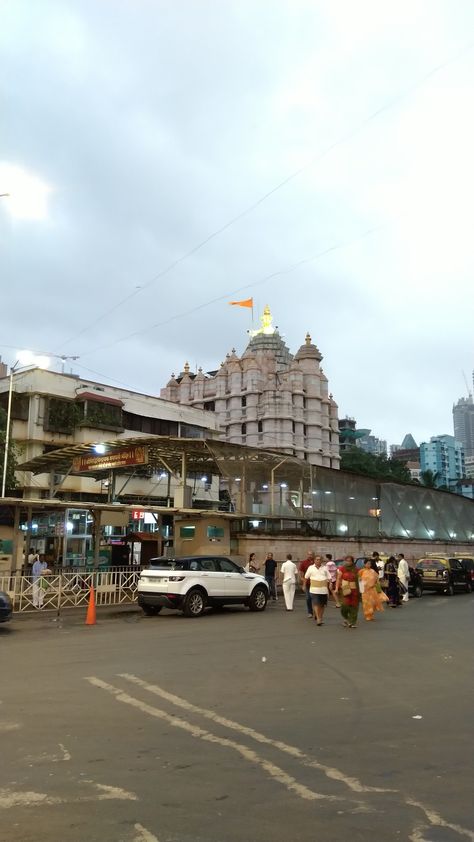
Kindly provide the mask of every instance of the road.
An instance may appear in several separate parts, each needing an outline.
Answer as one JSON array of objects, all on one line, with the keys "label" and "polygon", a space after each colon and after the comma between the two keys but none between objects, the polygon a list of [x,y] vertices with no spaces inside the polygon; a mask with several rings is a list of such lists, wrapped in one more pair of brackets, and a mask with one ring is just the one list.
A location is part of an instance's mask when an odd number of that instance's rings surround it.
[{"label": "road", "polygon": [[327,609],[327,623],[321,628],[306,618],[302,599],[292,614],[284,611],[281,602],[259,615],[235,608],[190,620],[170,612],[148,619],[133,610],[100,619],[96,627],[84,627],[81,616],[70,614],[58,625],[44,615],[30,619],[22,617],[0,629],[0,841],[5,842],[235,842],[264,842],[402,840],[429,842],[474,839],[472,804],[473,761],[472,668],[473,595],[458,595],[453,598],[432,595],[396,610],[388,610],[373,624],[360,623],[356,630],[342,629],[336,608]]}]

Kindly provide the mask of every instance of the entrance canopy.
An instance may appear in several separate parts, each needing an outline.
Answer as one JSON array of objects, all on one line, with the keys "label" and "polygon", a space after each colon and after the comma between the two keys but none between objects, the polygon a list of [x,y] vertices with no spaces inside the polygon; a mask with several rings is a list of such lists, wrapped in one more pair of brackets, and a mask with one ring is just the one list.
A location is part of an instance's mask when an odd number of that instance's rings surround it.
[{"label": "entrance canopy", "polygon": [[183,476],[183,467],[186,474],[205,473],[223,476],[236,482],[268,479],[272,471],[287,482],[298,486],[304,476],[310,477],[310,466],[295,457],[273,451],[227,443],[212,439],[184,438],[161,436],[116,439],[98,444],[88,443],[69,446],[43,454],[19,465],[18,470],[38,474],[51,472],[75,475],[86,475],[100,478],[114,469],[124,473],[151,468],[168,470],[171,474]]}]

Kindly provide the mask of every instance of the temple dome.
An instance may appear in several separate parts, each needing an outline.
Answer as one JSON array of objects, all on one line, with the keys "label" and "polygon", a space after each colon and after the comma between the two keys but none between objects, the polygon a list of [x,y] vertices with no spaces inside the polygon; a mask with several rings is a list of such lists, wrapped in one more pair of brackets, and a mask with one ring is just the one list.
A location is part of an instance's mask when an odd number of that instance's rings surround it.
[{"label": "temple dome", "polygon": [[305,342],[299,349],[295,356],[295,360],[309,359],[313,359],[319,362],[323,359],[322,355],[317,346],[312,343],[310,334],[308,332],[306,335]]}]

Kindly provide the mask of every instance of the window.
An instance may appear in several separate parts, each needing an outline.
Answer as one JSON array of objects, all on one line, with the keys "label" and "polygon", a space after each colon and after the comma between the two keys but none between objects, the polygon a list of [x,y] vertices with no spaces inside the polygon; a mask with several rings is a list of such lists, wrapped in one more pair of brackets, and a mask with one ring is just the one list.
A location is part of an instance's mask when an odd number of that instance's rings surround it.
[{"label": "window", "polygon": [[204,410],[214,412],[215,410],[215,401],[211,400],[212,401],[206,401],[203,406]]},{"label": "window", "polygon": [[246,396],[242,396],[241,400],[241,404],[242,408],[245,408],[247,405],[247,398]]},{"label": "window", "polygon": [[43,426],[46,431],[61,433],[66,434],[71,434],[80,421],[84,419],[84,407],[73,401],[52,397],[47,397],[45,401],[45,414]]},{"label": "window", "polygon": [[246,423],[243,423],[241,426],[241,431],[242,435],[246,435],[247,430],[246,429],[247,426]]},{"label": "window", "polygon": [[303,434],[306,438],[307,434],[307,426],[305,423],[303,426]]},{"label": "window", "polygon": [[240,569],[231,561],[229,559],[221,558],[216,560],[219,566],[221,572],[228,573],[240,573]]},{"label": "window", "polygon": [[212,559],[201,559],[200,562],[200,566],[202,570],[211,572],[215,572],[218,568],[215,561]]},{"label": "window", "polygon": [[216,538],[224,538],[224,527],[208,526],[207,529],[207,536],[209,539]]},{"label": "window", "polygon": [[263,431],[263,422],[264,421],[260,420],[258,422],[258,433],[262,433]]},{"label": "window", "polygon": [[178,436],[178,423],[173,421],[164,420],[140,415],[133,413],[124,411],[122,419],[124,429],[148,433],[152,435]]},{"label": "window", "polygon": [[295,432],[295,421],[292,421],[292,431],[294,435]]},{"label": "window", "polygon": [[190,540],[195,537],[195,532],[196,528],[193,524],[192,526],[180,526],[180,538]]},{"label": "window", "polygon": [[204,438],[206,433],[205,429],[194,425],[180,423],[180,436],[186,438]]}]

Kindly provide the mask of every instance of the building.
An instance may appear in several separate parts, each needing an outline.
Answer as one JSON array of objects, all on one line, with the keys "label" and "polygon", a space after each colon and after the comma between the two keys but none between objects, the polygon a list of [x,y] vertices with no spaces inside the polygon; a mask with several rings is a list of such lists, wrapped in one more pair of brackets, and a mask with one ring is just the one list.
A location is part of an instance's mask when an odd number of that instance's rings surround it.
[{"label": "building", "polygon": [[474,479],[474,455],[469,456],[465,456],[465,471],[464,476],[468,479]]},{"label": "building", "polygon": [[463,445],[465,456],[474,456],[474,403],[472,393],[466,398],[461,398],[453,407],[453,416],[454,438]]},{"label": "building", "polygon": [[[12,438],[18,450],[18,462],[27,462],[46,453],[71,445],[102,442],[119,438],[127,439],[153,435],[176,436],[186,438],[211,438],[219,435],[216,414],[191,406],[179,406],[163,399],[96,382],[74,375],[33,368],[28,370],[15,372],[13,380],[12,420]],[[42,498],[54,496],[71,500],[101,501],[111,499],[113,495],[107,479],[100,482],[86,476],[70,476],[42,474],[34,476],[28,472],[17,472],[17,480],[24,497]],[[151,501],[166,504],[174,495],[173,482],[164,464],[154,473],[138,468],[128,479],[122,497],[123,501]],[[217,479],[213,486],[201,472],[201,476],[190,479],[192,499],[202,501],[203,507],[219,499]],[[8,400],[9,378],[3,377],[0,381],[0,406],[6,411]]]},{"label": "building", "polygon": [[420,446],[420,464],[421,474],[426,471],[431,471],[436,478],[436,486],[450,487],[452,483],[462,478],[465,472],[463,447],[453,436],[447,435],[432,436],[429,443],[422,443]]},{"label": "building", "polygon": [[407,433],[404,437],[400,445],[395,444],[390,446],[390,458],[405,462],[413,480],[420,481],[421,470],[420,461],[420,449],[411,433]]},{"label": "building", "polygon": [[328,390],[328,381],[321,367],[322,355],[308,333],[304,343],[293,356],[274,324],[268,305],[261,319],[261,328],[250,332],[250,341],[240,357],[233,348],[218,370],[205,373],[200,369],[196,374],[191,372],[187,362],[179,376],[173,375],[161,394],[163,398],[176,404],[212,412],[227,442],[257,447],[276,449],[286,454],[298,457],[313,465],[338,468],[340,463],[337,405]]},{"label": "building", "polygon": [[371,434],[371,429],[362,429],[358,432],[362,434],[357,442],[357,446],[365,452],[377,456],[387,456],[387,442],[378,438]]},{"label": "building", "polygon": [[356,422],[355,418],[346,416],[346,417],[338,420],[339,432],[339,443],[340,453],[355,447],[362,433],[356,429]]}]

